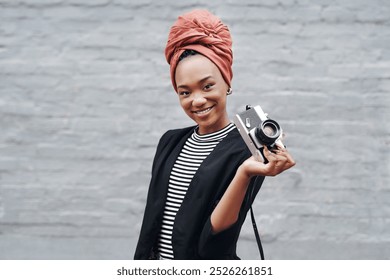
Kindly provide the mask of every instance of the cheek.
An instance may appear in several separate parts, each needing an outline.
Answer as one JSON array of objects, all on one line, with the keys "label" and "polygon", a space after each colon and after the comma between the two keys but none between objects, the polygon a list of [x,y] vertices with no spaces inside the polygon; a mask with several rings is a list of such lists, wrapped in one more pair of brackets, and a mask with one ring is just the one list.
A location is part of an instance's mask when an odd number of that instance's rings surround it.
[{"label": "cheek", "polygon": [[181,106],[185,111],[189,110],[190,106],[190,101],[185,99],[180,99],[179,102]]},{"label": "cheek", "polygon": [[226,104],[227,98],[226,99],[226,94],[224,93],[220,93],[217,99],[218,100],[218,104],[222,105],[223,108]]}]

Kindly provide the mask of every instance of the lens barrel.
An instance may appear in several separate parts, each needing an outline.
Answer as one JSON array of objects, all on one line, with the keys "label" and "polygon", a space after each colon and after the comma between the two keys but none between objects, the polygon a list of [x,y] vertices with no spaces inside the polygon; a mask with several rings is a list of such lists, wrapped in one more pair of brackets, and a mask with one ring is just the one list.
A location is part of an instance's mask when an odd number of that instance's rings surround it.
[{"label": "lens barrel", "polygon": [[272,145],[277,140],[281,133],[279,124],[275,121],[271,119],[266,119],[268,120],[263,121],[260,125],[256,127],[255,131],[255,135],[259,141],[261,143],[268,146],[268,145]]}]

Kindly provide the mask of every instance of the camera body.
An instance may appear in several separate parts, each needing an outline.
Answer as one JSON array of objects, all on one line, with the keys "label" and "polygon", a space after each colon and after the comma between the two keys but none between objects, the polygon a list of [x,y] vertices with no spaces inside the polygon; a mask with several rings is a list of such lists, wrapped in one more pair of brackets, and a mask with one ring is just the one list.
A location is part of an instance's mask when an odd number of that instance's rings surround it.
[{"label": "camera body", "polygon": [[263,152],[265,146],[267,146],[270,151],[277,149],[277,145],[283,147],[284,146],[281,140],[283,132],[281,128],[277,122],[269,118],[259,105],[252,107],[247,104],[246,110],[236,115],[233,120],[242,137],[252,154],[258,161],[266,163],[268,162]]}]

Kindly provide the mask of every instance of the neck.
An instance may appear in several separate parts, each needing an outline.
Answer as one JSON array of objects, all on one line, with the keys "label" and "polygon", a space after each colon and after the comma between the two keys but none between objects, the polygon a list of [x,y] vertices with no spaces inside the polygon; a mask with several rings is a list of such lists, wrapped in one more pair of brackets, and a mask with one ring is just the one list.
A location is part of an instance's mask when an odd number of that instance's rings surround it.
[{"label": "neck", "polygon": [[220,130],[226,127],[230,122],[229,118],[227,117],[227,113],[226,116],[219,120],[218,122],[211,125],[199,125],[198,133],[201,135],[215,132]]}]

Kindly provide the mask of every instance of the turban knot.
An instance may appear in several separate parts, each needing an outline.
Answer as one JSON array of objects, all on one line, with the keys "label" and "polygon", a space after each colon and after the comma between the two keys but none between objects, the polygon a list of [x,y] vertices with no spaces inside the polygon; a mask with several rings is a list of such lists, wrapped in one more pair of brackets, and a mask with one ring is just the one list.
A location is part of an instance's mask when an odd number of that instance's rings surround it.
[{"label": "turban knot", "polygon": [[219,69],[226,83],[230,87],[233,74],[232,69],[233,56],[232,49],[232,41],[229,29],[220,19],[206,10],[195,10],[180,16],[171,28],[170,31],[165,51],[166,60],[170,65],[171,78],[174,89],[177,91],[175,79],[175,72],[181,54],[186,50],[194,50],[211,60]]}]

